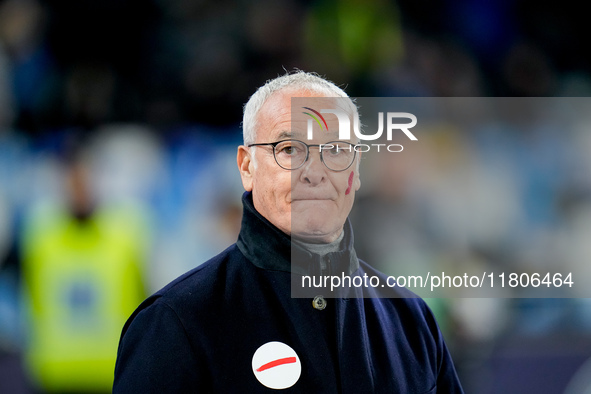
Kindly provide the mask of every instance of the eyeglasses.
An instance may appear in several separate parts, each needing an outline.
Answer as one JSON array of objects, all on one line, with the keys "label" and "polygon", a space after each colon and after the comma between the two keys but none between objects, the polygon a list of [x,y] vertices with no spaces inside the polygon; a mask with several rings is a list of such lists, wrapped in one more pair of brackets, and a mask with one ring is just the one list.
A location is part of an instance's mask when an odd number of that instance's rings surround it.
[{"label": "eyeglasses", "polygon": [[298,140],[282,140],[272,143],[263,143],[249,144],[248,147],[269,145],[273,147],[273,152],[275,160],[280,167],[287,170],[295,170],[303,166],[309,157],[309,147],[318,147],[321,161],[329,170],[336,172],[344,171],[350,167],[355,160],[356,154],[355,145],[344,141],[333,141],[322,144],[307,144]]}]

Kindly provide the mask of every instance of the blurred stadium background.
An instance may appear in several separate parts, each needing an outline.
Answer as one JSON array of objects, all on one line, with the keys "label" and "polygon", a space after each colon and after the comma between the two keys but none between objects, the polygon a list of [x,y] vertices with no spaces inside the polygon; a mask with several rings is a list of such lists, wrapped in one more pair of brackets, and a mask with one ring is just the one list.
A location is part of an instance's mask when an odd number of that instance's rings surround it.
[{"label": "blurred stadium background", "polygon": [[[350,96],[449,97],[506,96],[589,96],[591,92],[588,16],[575,0],[558,2],[453,0],[437,3],[421,0],[240,0],[236,1],[142,0],[0,0],[0,393],[61,392],[108,392],[118,333],[127,315],[142,298],[234,242],[240,225],[242,188],[235,166],[235,148],[241,141],[241,111],[250,94],[265,81],[294,68],[317,72],[345,87]],[[382,191],[400,205],[392,206],[392,219],[401,224],[392,243],[398,256],[415,256],[426,251],[435,261],[472,257],[501,268],[511,258],[540,263],[588,264],[591,260],[591,134],[585,117],[576,130],[493,129],[476,136],[461,130],[441,130],[425,143],[443,166],[419,166],[422,183],[412,181],[417,162],[396,162]],[[586,299],[432,299],[467,393],[591,393],[591,302]],[[467,192],[482,214],[473,220],[462,215],[461,199]],[[458,218],[469,222],[476,237],[457,236],[449,229]],[[432,212],[435,224],[423,232],[424,212]],[[417,187],[422,187],[426,198],[414,204]],[[104,294],[110,295],[101,308],[90,313]],[[510,242],[500,242],[504,233],[514,228]]]}]

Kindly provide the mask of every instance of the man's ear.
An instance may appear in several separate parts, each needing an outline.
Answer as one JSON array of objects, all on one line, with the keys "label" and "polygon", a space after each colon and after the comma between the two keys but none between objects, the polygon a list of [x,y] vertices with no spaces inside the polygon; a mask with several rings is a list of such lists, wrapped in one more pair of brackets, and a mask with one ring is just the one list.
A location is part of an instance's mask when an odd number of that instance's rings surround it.
[{"label": "man's ear", "polygon": [[247,191],[252,191],[253,185],[254,168],[254,164],[252,159],[250,150],[246,146],[242,145],[238,147],[237,156],[237,163],[241,177],[244,189]]}]

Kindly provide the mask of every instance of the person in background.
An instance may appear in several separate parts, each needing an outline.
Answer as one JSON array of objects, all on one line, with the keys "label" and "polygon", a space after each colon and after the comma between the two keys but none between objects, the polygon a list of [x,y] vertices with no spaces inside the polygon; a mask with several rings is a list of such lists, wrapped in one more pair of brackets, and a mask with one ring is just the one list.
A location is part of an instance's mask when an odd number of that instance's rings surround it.
[{"label": "person in background", "polygon": [[65,203],[45,202],[31,209],[26,218],[21,239],[22,271],[22,283],[29,329],[25,355],[27,369],[36,388],[44,392],[75,393],[110,392],[112,386],[117,344],[121,327],[129,314],[145,296],[143,277],[147,244],[146,219],[140,211],[129,205],[100,203],[95,199],[86,152],[80,143],[76,142],[67,147],[64,161],[64,177]]}]

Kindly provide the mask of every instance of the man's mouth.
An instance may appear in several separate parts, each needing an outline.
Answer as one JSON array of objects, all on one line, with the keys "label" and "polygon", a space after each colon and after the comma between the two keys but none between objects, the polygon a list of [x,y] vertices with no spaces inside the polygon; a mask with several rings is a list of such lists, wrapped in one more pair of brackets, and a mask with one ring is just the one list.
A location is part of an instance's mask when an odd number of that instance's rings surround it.
[{"label": "man's mouth", "polygon": [[292,199],[291,203],[295,202],[312,201],[319,201],[317,202],[324,201],[334,201],[334,198],[328,197],[311,196],[309,197],[300,197]]}]

